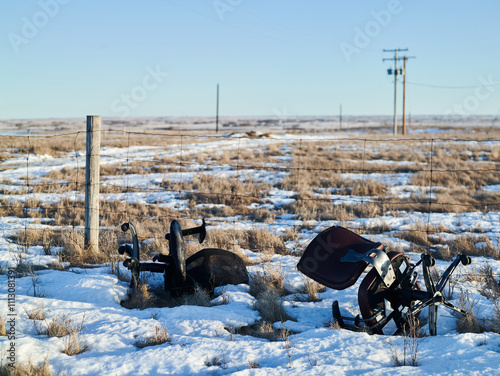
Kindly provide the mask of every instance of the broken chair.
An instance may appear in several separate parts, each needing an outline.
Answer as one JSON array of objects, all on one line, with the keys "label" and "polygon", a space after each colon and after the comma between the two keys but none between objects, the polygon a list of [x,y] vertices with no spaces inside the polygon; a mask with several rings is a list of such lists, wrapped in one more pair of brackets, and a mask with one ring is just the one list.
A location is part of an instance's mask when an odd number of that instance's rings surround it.
[{"label": "broken chair", "polygon": [[164,280],[165,290],[176,296],[193,292],[197,285],[211,293],[215,287],[230,284],[248,283],[248,274],[243,260],[237,255],[231,252],[216,248],[209,248],[203,249],[186,259],[186,248],[183,236],[198,235],[199,244],[203,242],[206,236],[206,225],[204,219],[201,226],[183,230],[177,220],[172,220],[170,230],[164,237],[169,241],[169,255],[161,253],[156,255],[151,262],[140,262],[140,256],[139,243],[135,226],[129,222],[122,224],[121,228],[123,232],[130,231],[132,235],[132,245],[124,244],[119,247],[118,252],[129,256],[122,264],[131,271],[132,276],[130,286],[133,291],[140,280],[140,272],[146,271],[164,274]]},{"label": "broken chair", "polygon": [[[441,305],[465,315],[465,311],[448,302],[442,292],[459,263],[470,265],[471,259],[465,255],[457,255],[437,282],[433,281],[429,268],[435,265],[435,259],[428,254],[422,254],[420,259],[414,266],[402,252],[389,251],[382,243],[370,241],[340,226],[334,226],[327,229],[314,238],[305,250],[297,266],[298,270],[319,283],[336,290],[342,290],[354,285],[370,263],[372,267],[359,285],[358,302],[362,318],[359,314],[355,317],[341,316],[338,301],[334,301],[332,305],[333,318],[341,327],[357,331],[365,331],[371,334],[383,334],[383,328],[392,319],[397,327],[396,333],[400,333],[406,329],[410,317],[417,317],[424,308],[428,307],[429,335],[436,335],[438,306]],[[416,266],[421,265],[426,289],[422,290],[417,280]]]}]

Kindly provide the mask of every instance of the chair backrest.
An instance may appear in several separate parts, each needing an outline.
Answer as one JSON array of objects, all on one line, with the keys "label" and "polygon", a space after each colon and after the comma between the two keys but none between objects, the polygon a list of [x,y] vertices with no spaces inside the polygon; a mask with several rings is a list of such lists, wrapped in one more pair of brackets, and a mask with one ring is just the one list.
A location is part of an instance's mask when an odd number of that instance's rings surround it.
[{"label": "chair backrest", "polygon": [[352,262],[344,262],[340,261],[349,251],[353,251],[362,255],[372,249],[383,249],[383,245],[378,242],[373,242],[358,235],[351,231],[339,226],[334,226],[325,230],[312,240],[304,252],[297,266],[298,270],[307,276],[320,283],[328,287],[338,290],[342,290],[351,286],[355,283],[368,264],[366,261]]},{"label": "chair backrest", "polygon": [[203,288],[208,289],[212,289],[215,287],[230,284],[238,285],[243,283],[248,284],[249,280],[248,274],[243,260],[237,255],[229,251],[215,248],[206,248],[196,253],[186,260],[187,273],[188,277]]}]

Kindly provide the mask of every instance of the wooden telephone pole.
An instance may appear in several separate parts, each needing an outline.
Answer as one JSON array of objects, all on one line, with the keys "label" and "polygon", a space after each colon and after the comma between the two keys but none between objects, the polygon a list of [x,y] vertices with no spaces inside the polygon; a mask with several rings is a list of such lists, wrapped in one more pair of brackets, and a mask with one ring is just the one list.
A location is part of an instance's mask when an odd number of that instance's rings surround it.
[{"label": "wooden telephone pole", "polygon": [[394,71],[391,70],[393,69],[388,69],[388,73],[389,75],[394,74],[395,79],[394,80],[394,112],[393,129],[394,135],[397,135],[397,75],[402,73],[402,69],[398,69],[398,60],[400,60],[403,58],[398,57],[398,52],[401,51],[408,51],[408,49],[394,49],[388,50],[384,49],[383,52],[394,52],[394,58],[384,58],[383,61],[392,60],[395,62]]}]

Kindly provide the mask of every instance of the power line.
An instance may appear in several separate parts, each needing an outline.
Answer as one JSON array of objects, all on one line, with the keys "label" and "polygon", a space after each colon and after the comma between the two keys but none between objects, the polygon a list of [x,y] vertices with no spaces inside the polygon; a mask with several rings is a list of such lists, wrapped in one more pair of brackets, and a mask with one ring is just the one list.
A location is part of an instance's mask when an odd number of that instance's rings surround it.
[{"label": "power line", "polygon": [[500,82],[487,85],[481,85],[461,86],[454,86],[440,85],[428,84],[412,82],[408,81],[407,83],[411,85],[426,87],[442,89],[472,89],[485,86],[485,87],[490,86],[500,86]]}]

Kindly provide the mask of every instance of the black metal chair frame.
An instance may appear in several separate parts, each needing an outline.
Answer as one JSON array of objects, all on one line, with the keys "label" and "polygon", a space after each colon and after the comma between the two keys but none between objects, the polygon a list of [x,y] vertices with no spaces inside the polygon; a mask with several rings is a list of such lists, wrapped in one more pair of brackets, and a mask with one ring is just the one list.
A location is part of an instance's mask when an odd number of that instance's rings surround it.
[{"label": "black metal chair frame", "polygon": [[[454,305],[446,300],[443,294],[444,289],[456,267],[461,263],[468,266],[471,262],[471,258],[464,255],[457,255],[453,261],[439,279],[436,284],[433,280],[430,271],[430,267],[435,265],[435,259],[427,254],[422,254],[421,259],[418,263],[414,265],[404,274],[404,278],[410,278],[416,282],[417,273],[413,270],[420,264],[422,264],[424,281],[426,286],[426,291],[419,290],[414,283],[415,289],[410,290],[400,288],[400,282],[387,293],[391,296],[391,300],[399,301],[400,306],[408,308],[405,312],[393,310],[387,310],[377,309],[372,316],[366,318],[342,316],[340,313],[338,301],[334,301],[332,305],[332,311],[335,321],[342,327],[356,331],[365,331],[373,333],[382,328],[392,319],[395,319],[397,325],[400,330],[405,326],[410,316],[417,317],[422,310],[428,307],[429,311],[428,323],[429,327],[429,333],[432,337],[437,334],[437,316],[439,305],[446,307],[461,314],[467,314],[464,310]],[[375,325],[368,325],[372,321],[376,321]],[[348,325],[346,321],[354,322]]]},{"label": "black metal chair frame", "polygon": [[[213,288],[225,281],[224,276],[212,276],[209,262],[211,256],[227,262],[225,271],[230,274],[232,270],[235,273],[239,271],[241,276],[237,283],[248,283],[248,276],[242,260],[234,253],[214,248],[203,249],[186,259],[186,252],[184,236],[198,235],[199,244],[203,242],[206,236],[206,224],[204,219],[201,226],[183,230],[177,220],[172,220],[170,227],[170,232],[164,236],[169,242],[169,254],[157,254],[151,262],[141,262],[138,238],[135,226],[129,222],[122,224],[121,228],[123,232],[130,231],[132,236],[132,246],[124,244],[119,247],[118,252],[130,256],[122,263],[132,273],[129,296],[138,285],[140,280],[140,273],[146,271],[164,274],[165,289],[175,296],[193,292],[197,285],[212,292]],[[226,267],[228,263],[235,268]],[[190,265],[195,267],[188,269]]]},{"label": "black metal chair frame", "polygon": [[[334,301],[332,305],[332,313],[335,320],[341,327],[356,331],[365,331],[371,334],[383,334],[382,328],[392,319],[396,324],[398,329],[396,333],[400,333],[406,329],[410,317],[417,317],[423,309],[428,308],[429,312],[428,318],[429,334],[433,336],[437,334],[437,313],[440,305],[459,313],[466,314],[464,310],[447,301],[443,292],[453,273],[459,264],[468,265],[472,262],[469,256],[458,254],[442,275],[437,282],[433,281],[430,270],[435,264],[435,260],[430,254],[422,254],[420,260],[415,264],[410,264],[406,256],[399,252],[389,252],[379,243],[373,243],[345,229],[335,226],[321,233],[306,249],[298,265],[300,271],[328,287],[341,290],[354,284],[356,280],[368,263],[373,266],[361,283],[358,294],[359,303],[363,318],[359,315],[352,317],[341,315],[338,301]],[[307,264],[314,265],[310,258],[318,258],[325,263],[328,258],[334,259],[333,266],[344,265],[351,268],[356,267],[357,273],[354,278],[345,283],[343,279],[337,280],[328,277],[327,273],[324,269],[318,272],[317,268],[308,268]],[[327,238],[328,232],[333,230],[340,234],[345,234],[350,239],[347,243]],[[421,264],[426,289],[422,290],[417,280],[419,276],[415,269]],[[333,246],[326,244],[325,239],[328,239]],[[336,248],[335,244],[341,244],[343,247]]]}]

